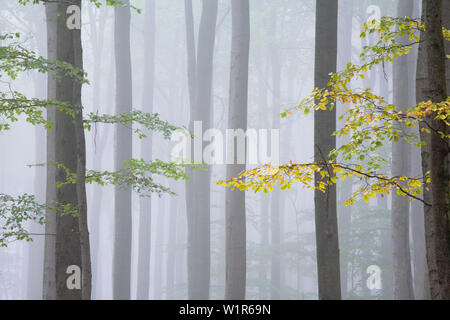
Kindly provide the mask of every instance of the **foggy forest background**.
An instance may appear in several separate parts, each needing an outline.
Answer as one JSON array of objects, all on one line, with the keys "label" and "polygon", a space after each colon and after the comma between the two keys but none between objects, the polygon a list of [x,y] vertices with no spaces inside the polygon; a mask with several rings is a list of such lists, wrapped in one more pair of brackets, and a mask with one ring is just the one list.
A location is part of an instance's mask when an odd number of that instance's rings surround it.
[{"label": "foggy forest background", "polygon": [[[279,113],[297,103],[314,89],[315,25],[316,2],[312,0],[250,0],[250,58],[249,63],[247,128],[280,130],[280,162],[310,162],[314,156],[314,115],[299,112],[282,119]],[[315,226],[314,221],[314,191],[295,187],[270,194],[246,192],[246,299],[318,299]],[[190,103],[185,1],[133,0],[132,5],[143,12],[132,9],[130,28],[132,107],[141,111],[152,100],[152,110],[172,125],[189,127]],[[132,226],[127,235],[132,240],[130,286],[130,299],[188,299],[187,193],[190,181],[159,180],[177,194],[142,199],[133,191],[131,204]],[[341,289],[343,299],[394,299],[392,249],[391,196],[373,198],[369,203],[360,200],[348,208],[344,204],[355,181],[351,180],[337,185]],[[82,102],[86,112],[114,114],[116,109],[116,86],[115,35],[115,8],[103,5],[98,7],[83,0],[82,17],[82,36],[84,67],[90,83],[82,88]],[[42,204],[46,198],[46,167],[32,165],[46,163],[46,130],[40,126],[32,126],[21,120],[9,131],[1,131],[0,192],[13,195],[34,194]],[[87,184],[87,193],[92,265],[92,299],[113,299],[114,201],[116,187]],[[27,226],[34,235],[34,242],[17,241],[0,250],[0,299],[43,299],[45,226],[31,223]],[[377,16],[421,16],[421,1],[379,0],[340,0],[338,11],[337,71],[342,70],[349,61],[358,64],[362,48],[369,40],[359,38],[363,23]],[[231,5],[229,0],[219,0],[214,43],[210,110],[212,127],[224,131],[227,127],[230,85]],[[210,270],[209,299],[223,299],[225,290],[225,196],[227,189],[217,185],[216,181],[226,178],[226,165],[212,165],[210,189]],[[0,29],[2,33],[20,32],[23,45],[47,57],[47,31],[44,5],[20,5],[16,1],[0,0]],[[427,292],[423,205],[416,201],[407,206],[407,247],[411,271],[410,284],[416,299],[430,298]],[[395,86],[401,83],[409,90],[406,94],[414,103],[417,48],[409,56],[405,73],[394,82],[393,64],[378,66],[358,83],[361,87],[369,87],[389,101],[394,101]],[[95,124],[86,134],[87,168],[101,170],[114,168],[115,127]],[[15,88],[29,96],[45,99],[47,94],[47,75],[26,71],[14,83]],[[169,161],[174,143],[155,133],[151,136],[151,158]],[[373,264],[381,269],[382,288],[370,290],[367,285],[367,268]],[[192,0],[195,43],[202,42],[198,39],[202,10],[202,0]],[[132,155],[139,158],[145,153],[147,140],[133,136]],[[401,155],[411,161],[412,172],[420,172],[420,150],[412,147],[409,155]],[[143,249],[151,259],[147,269],[141,270],[139,257]],[[139,289],[140,272],[148,273],[148,286]],[[381,150],[387,158],[392,159],[392,143],[386,143]],[[149,57],[154,51],[154,76],[149,76]],[[143,220],[149,203],[148,216],[152,221]],[[337,105],[338,116],[343,107]]]}]

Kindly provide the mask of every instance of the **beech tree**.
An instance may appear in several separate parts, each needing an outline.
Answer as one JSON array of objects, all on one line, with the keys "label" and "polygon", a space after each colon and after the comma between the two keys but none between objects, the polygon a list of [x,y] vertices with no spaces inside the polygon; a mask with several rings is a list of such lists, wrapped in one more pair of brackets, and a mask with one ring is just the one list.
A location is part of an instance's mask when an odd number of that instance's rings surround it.
[{"label": "beech tree", "polygon": [[[116,188],[115,193],[115,229],[113,273],[113,290],[115,299],[130,299],[131,267],[131,237],[132,233],[131,198],[131,190]],[[130,33],[131,13],[129,0],[124,0],[124,6],[119,6],[115,8],[115,47],[116,69],[116,112],[119,114],[131,111],[132,105],[132,86],[131,63],[130,40]],[[118,170],[123,169],[124,162],[128,159],[132,157],[132,132],[129,128],[123,127],[116,127],[116,133],[115,156],[115,165]]]},{"label": "beech tree", "polygon": [[[246,131],[247,127],[248,76],[249,60],[250,30],[249,0],[232,0],[232,37],[231,60],[230,83],[230,104],[228,116],[228,126],[230,129]],[[243,300],[245,297],[246,281],[246,220],[245,191],[227,189],[226,194],[226,280],[225,299],[236,300]],[[245,169],[246,165],[239,162],[238,150],[237,146],[233,142],[234,150],[227,150],[233,153],[233,164],[227,165],[227,176],[232,177],[237,175]]]},{"label": "beech tree", "polygon": [[[407,300],[412,300],[414,296],[412,284],[411,258],[409,241],[410,207],[410,200],[395,193],[392,197],[392,212],[391,216],[392,230],[392,252],[394,283],[394,299]],[[399,57],[393,67],[393,84],[394,82],[393,104],[397,106],[399,110],[406,109],[413,103],[411,97],[413,94],[413,78],[412,69],[414,56],[411,54],[405,56]],[[410,176],[411,172],[411,146],[407,141],[401,140],[392,144],[392,175],[395,176],[399,175]],[[401,0],[398,4],[398,17],[412,17],[413,13],[413,1],[407,1]],[[398,39],[401,45],[407,44],[408,39]],[[407,129],[399,125],[397,129],[406,131],[407,135]],[[406,74],[407,79],[404,79]]]},{"label": "beech tree", "polygon": [[[316,235],[319,299],[324,300],[341,298],[339,252],[338,230],[337,219],[336,194],[335,185],[323,190],[316,189],[314,194]],[[336,72],[337,57],[338,1],[317,0],[316,5],[316,29],[315,52],[315,87],[322,88],[327,86],[330,73]],[[336,137],[332,135],[336,128],[336,112],[333,107],[331,111],[315,110],[314,117],[314,160],[318,163],[324,161],[329,153],[336,148]],[[321,176],[317,172],[314,180],[319,181]]]},{"label": "beech tree", "polygon": [[[204,130],[211,128],[211,122],[213,66],[213,58],[218,6],[218,0],[202,0],[202,12],[199,29],[197,49],[195,45],[195,37],[192,4],[192,0],[185,0],[186,30],[187,34],[188,72],[190,103],[190,113],[189,130],[193,132],[195,121],[200,121]],[[209,166],[205,165],[206,170],[202,170],[193,172],[187,171],[190,180],[186,185],[186,196],[188,231],[188,245],[187,249],[188,269],[188,295],[190,299],[208,299],[210,282],[210,186],[211,180]],[[201,141],[203,137],[195,137]]]},{"label": "beech tree", "polygon": [[[148,299],[149,295],[150,260],[151,236],[151,198],[140,198],[140,205],[139,228],[139,244],[138,267],[137,299]],[[156,21],[155,4],[154,0],[147,0],[145,11],[145,32],[144,30],[145,44],[144,56],[145,62],[144,87],[145,87],[143,98],[144,112],[153,113],[155,65],[155,45]],[[147,140],[142,140],[142,157],[145,159],[152,159],[152,138],[151,134]]]},{"label": "beech tree", "polygon": [[[19,73],[31,70],[49,74],[49,98],[45,100],[35,98],[29,99],[18,91],[1,92],[0,111],[5,120],[0,126],[0,130],[8,130],[20,115],[24,115],[27,122],[36,125],[44,125],[49,132],[49,153],[47,157],[48,183],[47,204],[41,205],[36,203],[34,196],[25,195],[18,198],[3,195],[3,204],[8,206],[0,208],[0,216],[6,219],[5,229],[9,231],[0,239],[0,245],[5,245],[12,240],[32,240],[29,233],[22,224],[30,220],[47,223],[46,234],[46,265],[44,269],[44,299],[91,299],[91,269],[89,236],[87,216],[86,183],[96,183],[103,186],[109,184],[130,189],[145,197],[155,194],[173,193],[170,189],[154,181],[153,176],[164,176],[173,180],[186,179],[185,165],[158,160],[150,161],[129,158],[124,160],[123,170],[111,171],[86,170],[85,130],[91,130],[92,124],[115,124],[126,127],[136,124],[134,132],[139,138],[145,139],[148,131],[160,131],[167,140],[175,130],[184,130],[159,119],[159,115],[133,110],[112,116],[91,113],[83,117],[83,107],[81,103],[81,88],[83,84],[88,84],[87,75],[83,70],[81,35],[81,29],[67,27],[65,20],[58,17],[68,15],[67,4],[51,3],[46,6],[50,25],[48,37],[50,59],[42,58],[13,40],[20,35],[2,35],[0,39],[9,41],[8,45],[1,47],[1,72],[12,80],[16,79]],[[82,279],[81,288],[68,288],[67,283],[67,272],[72,272],[80,266]],[[113,1],[107,4],[124,6],[123,2]],[[58,146],[73,149],[57,152]],[[47,119],[43,115],[43,109],[47,109]],[[19,1],[24,4],[30,1]],[[77,6],[81,9],[81,1]]]},{"label": "beech tree", "polygon": [[[377,195],[384,196],[393,192],[431,206],[431,213],[425,217],[425,230],[431,293],[432,299],[448,299],[449,256],[448,235],[447,195],[446,190],[448,182],[447,175],[447,119],[450,109],[450,100],[446,97],[444,37],[449,39],[449,32],[442,28],[442,1],[425,1],[425,22],[408,17],[400,18],[383,17],[379,20],[364,24],[360,37],[365,37],[369,34],[378,34],[379,40],[373,45],[365,46],[361,54],[362,65],[348,63],[345,70],[331,75],[328,87],[315,89],[309,97],[302,99],[297,106],[282,113],[282,118],[296,110],[301,110],[307,114],[312,110],[325,110],[334,108],[334,104],[340,102],[351,105],[339,119],[344,121],[343,127],[331,134],[338,136],[349,136],[349,143],[331,151],[322,161],[311,163],[292,162],[278,166],[265,165],[224,181],[218,181],[219,185],[247,190],[271,192],[277,184],[282,190],[291,188],[293,183],[297,182],[308,188],[325,192],[339,180],[355,177],[363,183],[344,204],[352,205],[358,196],[367,202]],[[414,107],[400,111],[397,106],[387,103],[385,98],[372,93],[370,88],[352,88],[351,81],[357,78],[364,78],[366,72],[385,62],[394,62],[397,57],[409,54],[413,46],[420,42],[420,31],[424,31],[425,45],[428,58],[426,62],[428,72],[430,100],[420,102]],[[420,130],[431,135],[430,152],[430,173],[424,177],[412,176],[391,176],[379,172],[386,160],[377,151],[385,141],[398,141],[402,139],[420,148],[427,144],[413,133],[405,135],[398,128],[398,123],[407,128],[416,127],[422,123],[427,125]],[[431,204],[420,197],[423,188],[430,188],[432,192]],[[409,41],[408,45],[399,45],[398,40],[406,35]],[[364,161],[364,165],[356,163]]]},{"label": "beech tree", "polygon": [[423,4],[425,8],[424,13],[425,32],[424,30],[428,85],[430,101],[434,104],[439,104],[445,101],[444,114],[439,114],[441,110],[433,111],[425,121],[430,127],[431,133],[429,166],[430,164],[431,192],[431,210],[425,218],[425,227],[427,246],[427,259],[429,272],[431,293],[432,299],[450,299],[450,244],[448,240],[450,235],[450,228],[448,210],[449,197],[448,192],[449,175],[448,166],[448,144],[447,123],[448,109],[450,101],[447,96],[444,40],[442,30],[442,14],[443,4],[441,0],[436,1],[424,0]]}]

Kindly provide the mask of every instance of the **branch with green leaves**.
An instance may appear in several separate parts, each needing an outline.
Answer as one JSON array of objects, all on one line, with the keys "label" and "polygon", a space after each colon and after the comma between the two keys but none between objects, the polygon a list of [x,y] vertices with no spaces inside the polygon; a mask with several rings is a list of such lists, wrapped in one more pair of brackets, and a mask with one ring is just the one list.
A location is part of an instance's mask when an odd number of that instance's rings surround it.
[{"label": "branch with green leaves", "polygon": [[36,54],[34,51],[26,49],[19,41],[20,37],[20,33],[8,34],[0,35],[0,40],[4,41],[6,45],[0,47],[0,79],[7,75],[11,80],[15,80],[20,73],[33,70],[42,73],[50,73],[56,81],[66,77],[70,78],[80,83],[88,84],[87,73],[83,70],[74,66],[70,63],[56,60],[50,60]]},{"label": "branch with green leaves", "polygon": [[[75,3],[69,0],[19,0],[19,3],[23,5],[27,5],[29,3],[36,4],[45,3],[43,4],[50,3],[58,3],[70,5],[76,4]],[[98,8],[100,7],[104,4],[108,6],[116,7],[119,6],[124,7],[125,3],[121,0],[103,0],[105,1],[97,0],[89,0],[89,2],[93,4]],[[134,9],[139,15],[142,11],[142,10],[130,4],[130,8]]]},{"label": "branch with green leaves", "polygon": [[[157,159],[151,161],[147,161],[143,159],[137,159],[131,158],[126,160],[121,170],[113,171],[86,170],[86,183],[90,184],[95,183],[101,186],[112,185],[125,189],[131,189],[142,197],[149,197],[153,194],[160,196],[164,194],[176,195],[170,189],[157,181],[158,177],[168,178],[176,181],[189,179],[186,173],[188,167],[192,170],[203,169],[203,166],[194,164],[182,164],[174,162],[167,162]],[[57,188],[70,184],[76,184],[77,177],[76,173],[72,172],[64,165],[60,163],[51,163],[48,165],[54,165],[65,171],[65,181],[57,183]]]},{"label": "branch with green leaves", "polygon": [[46,211],[50,211],[56,214],[77,216],[77,211],[76,207],[70,204],[58,204],[54,203],[51,207],[37,202],[34,195],[25,194],[15,197],[0,193],[0,247],[6,247],[11,243],[15,241],[24,240],[28,242],[33,241],[32,235],[26,227],[26,224],[31,222],[43,225],[46,223]]},{"label": "branch with green leaves", "polygon": [[19,240],[32,241],[29,231],[24,227],[27,222],[35,222],[41,224],[45,224],[45,216],[46,206],[37,203],[33,195],[22,195],[15,198],[9,195],[4,194],[0,194],[0,247],[6,247],[10,243]]},{"label": "branch with green leaves", "polygon": [[[172,125],[166,121],[160,119],[157,113],[152,114],[133,109],[132,111],[116,115],[110,115],[106,114],[100,115],[93,113],[88,114],[84,121],[86,129],[91,130],[93,124],[119,124],[134,130],[140,139],[148,137],[143,129],[160,132],[162,133],[165,139],[170,139],[171,135],[176,131],[180,131],[189,136],[188,130],[184,127],[179,127]],[[132,128],[136,124],[141,127]]]}]

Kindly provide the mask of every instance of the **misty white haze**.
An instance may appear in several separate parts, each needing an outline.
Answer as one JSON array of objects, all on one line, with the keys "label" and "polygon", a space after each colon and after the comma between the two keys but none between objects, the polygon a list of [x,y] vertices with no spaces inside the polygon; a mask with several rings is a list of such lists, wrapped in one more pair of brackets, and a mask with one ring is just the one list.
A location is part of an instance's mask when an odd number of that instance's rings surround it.
[{"label": "misty white haze", "polygon": [[[315,200],[315,191],[296,184],[284,190],[274,187],[273,192],[233,191],[216,183],[263,164],[311,163],[318,160],[314,145],[334,130],[325,122],[315,128],[315,112],[294,111],[283,118],[280,114],[295,106],[320,83],[320,72],[329,74],[328,66],[334,62],[332,45],[323,41],[334,38],[328,34],[320,35],[322,46],[316,43],[316,22],[321,20],[322,32],[334,29],[336,64],[334,72],[343,70],[350,61],[359,65],[362,47],[376,43],[377,35],[359,36],[364,23],[384,16],[421,18],[422,3],[418,0],[338,0],[336,28],[326,14],[317,21],[315,10],[328,1],[300,0],[131,0],[131,7],[96,6],[88,1],[82,1],[81,24],[82,62],[90,84],[82,85],[81,99],[83,114],[112,115],[135,110],[159,114],[160,119],[195,133],[193,120],[202,124],[203,144],[196,144],[185,131],[166,138],[162,132],[141,129],[148,136],[142,139],[132,130],[143,126],[95,123],[86,132],[86,170],[113,171],[123,168],[124,160],[131,158],[169,162],[192,150],[194,155],[188,160],[205,162],[205,168],[186,172],[190,181],[154,174],[152,180],[176,193],[152,194],[151,198],[141,198],[137,191],[112,185],[86,184],[87,209],[92,277],[91,299],[183,300],[188,299],[308,300],[327,299],[430,299],[427,269],[423,203],[395,195],[375,196],[366,202],[360,199],[350,206],[343,205],[362,184],[358,179],[340,180],[335,188],[335,232],[328,213],[322,238],[316,236],[315,210],[331,210],[327,200]],[[0,193],[14,196],[34,194],[38,203],[49,203],[48,171],[50,150],[45,127],[28,123],[21,115],[8,131],[0,130]],[[45,258],[45,248],[55,236],[48,227],[27,220],[24,224],[34,241],[14,241],[0,248],[0,300],[81,299],[57,287],[48,283],[51,261]],[[20,33],[19,41],[24,47],[50,59],[64,51],[50,45],[49,34],[60,34],[58,22],[48,22],[50,4],[20,4],[16,1],[0,0],[0,34]],[[405,59],[377,66],[351,84],[356,88],[370,88],[388,102],[405,108],[416,104],[416,71],[418,52],[416,45]],[[388,160],[380,171],[386,174],[422,176],[419,148],[387,140],[377,152]],[[10,86],[28,97],[47,99],[50,93],[61,94],[45,72],[25,71],[15,80],[0,79],[1,92],[9,92]],[[229,130],[250,130],[254,138],[229,150]],[[316,252],[316,241],[334,236],[337,251],[325,245],[324,251]],[[334,110],[336,120],[328,117],[339,130],[345,122],[337,120],[347,107],[339,102]],[[339,283],[320,293],[317,284],[327,286],[326,279],[319,275],[320,269]],[[335,139],[338,147],[348,142],[348,136]],[[319,257],[328,257],[323,269],[317,265]],[[442,10],[448,28],[450,13]],[[323,143],[326,155],[333,148]],[[64,155],[78,159],[74,151]],[[247,2],[249,6],[248,22],[245,13]],[[227,282],[227,274],[234,280]]]}]

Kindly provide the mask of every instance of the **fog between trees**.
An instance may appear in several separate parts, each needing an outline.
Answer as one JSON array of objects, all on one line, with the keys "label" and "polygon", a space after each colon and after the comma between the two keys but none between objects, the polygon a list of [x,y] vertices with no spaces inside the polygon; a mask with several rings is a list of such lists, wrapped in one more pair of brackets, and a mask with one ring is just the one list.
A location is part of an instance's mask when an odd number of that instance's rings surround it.
[{"label": "fog between trees", "polygon": [[[332,110],[307,112],[295,110],[287,118],[280,115],[309,95],[314,88],[327,88],[330,73],[344,70],[348,63],[361,64],[360,52],[380,39],[375,34],[359,37],[364,23],[383,16],[420,18],[427,15],[442,15],[443,26],[450,28],[449,0],[438,1],[426,8],[420,0],[342,0],[338,1],[316,0],[138,0],[124,1],[125,7],[96,6],[88,1],[72,1],[81,8],[81,30],[71,29],[57,15],[66,12],[67,4],[26,4],[3,0],[0,16],[0,34],[20,32],[20,44],[49,59],[66,61],[87,72],[89,84],[82,84],[67,76],[59,82],[46,73],[26,71],[13,81],[2,75],[1,92],[9,92],[11,86],[28,97],[66,101],[84,108],[75,118],[51,108],[43,114],[56,125],[52,130],[27,123],[22,115],[9,131],[0,130],[0,142],[3,152],[0,168],[0,193],[14,196],[34,194],[38,203],[71,203],[79,208],[79,216],[59,216],[47,209],[48,225],[24,222],[33,242],[15,241],[0,249],[0,299],[295,299],[449,299],[447,260],[449,249],[443,244],[448,230],[448,217],[440,215],[447,202],[448,169],[442,167],[442,201],[438,202],[435,184],[419,196],[434,209],[395,192],[365,201],[359,199],[350,206],[343,205],[364,182],[354,177],[339,181],[325,192],[302,188],[300,183],[281,191],[276,185],[271,193],[245,191],[222,187],[216,183],[263,164],[239,163],[240,145],[228,150],[231,129],[254,130],[255,137],[242,151],[254,147],[259,159],[279,159],[279,164],[324,162],[332,150],[350,142],[351,136],[334,137],[333,132],[345,124],[338,120],[348,106],[338,102]],[[425,44],[415,45],[409,55],[376,66],[352,84],[353,88],[368,88],[403,111],[429,99],[436,103],[446,99],[450,75],[448,63],[433,85],[428,74],[439,71],[423,61],[442,57]],[[387,176],[423,177],[431,169],[431,180],[437,183],[439,163],[444,163],[448,153],[436,137],[420,132],[423,122],[401,134],[415,134],[430,144],[420,149],[402,140],[386,141],[375,153],[388,160],[379,171]],[[152,197],[141,197],[137,188],[82,182],[91,178],[89,170],[127,172],[127,158],[157,161],[146,174],[152,179]],[[182,129],[179,141],[169,140],[173,128],[160,122],[152,132],[135,123],[115,124],[92,121],[90,130],[82,130],[87,115],[120,115],[135,110],[158,115],[160,119]],[[182,140],[191,142],[178,154],[216,158],[199,169],[168,166]],[[80,290],[67,288],[68,266],[78,265],[84,274]],[[76,183],[59,187],[54,184],[64,179],[65,172],[53,162],[62,163],[76,174]],[[440,238],[430,238],[430,227],[441,221]],[[192,137],[184,131],[194,132],[194,122],[201,124],[203,137]],[[137,161],[133,186],[142,184]],[[445,131],[447,126],[429,118],[433,126]],[[431,31],[421,36],[439,43]],[[436,276],[429,279],[429,263],[433,264]],[[138,128],[148,136],[140,140]],[[432,260],[436,250],[442,259]],[[410,44],[406,36],[397,41]],[[445,50],[450,53],[447,40]]]}]

